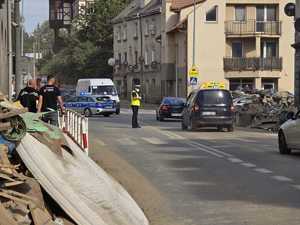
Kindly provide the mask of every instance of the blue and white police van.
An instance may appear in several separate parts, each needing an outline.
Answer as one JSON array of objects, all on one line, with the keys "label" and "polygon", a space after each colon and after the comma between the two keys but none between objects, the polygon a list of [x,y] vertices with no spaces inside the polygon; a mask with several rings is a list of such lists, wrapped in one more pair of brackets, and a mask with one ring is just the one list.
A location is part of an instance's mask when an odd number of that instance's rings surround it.
[{"label": "blue and white police van", "polygon": [[87,96],[94,97],[105,96],[109,96],[111,100],[115,101],[116,105],[116,112],[114,113],[119,114],[120,112],[120,100],[118,95],[117,90],[112,80],[110,79],[100,79],[94,78],[96,79],[79,79],[77,83],[76,90],[76,96]]}]

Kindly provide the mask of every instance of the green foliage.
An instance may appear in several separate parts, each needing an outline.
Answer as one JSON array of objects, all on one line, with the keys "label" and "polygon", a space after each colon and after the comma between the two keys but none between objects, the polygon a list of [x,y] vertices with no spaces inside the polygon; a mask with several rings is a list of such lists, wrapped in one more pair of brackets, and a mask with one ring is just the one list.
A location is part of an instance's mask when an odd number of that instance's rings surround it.
[{"label": "green foliage", "polygon": [[112,19],[119,14],[122,9],[129,3],[129,0],[96,0],[94,7],[93,12],[80,17],[74,22],[71,34],[67,38],[66,36],[62,37],[64,45],[62,49],[58,53],[47,58],[41,63],[40,70],[42,74],[57,74],[64,83],[75,83],[78,78],[91,77],[89,78],[98,77],[110,77],[112,74],[112,67],[108,66],[107,63],[108,59],[113,56],[113,27],[111,23]]}]

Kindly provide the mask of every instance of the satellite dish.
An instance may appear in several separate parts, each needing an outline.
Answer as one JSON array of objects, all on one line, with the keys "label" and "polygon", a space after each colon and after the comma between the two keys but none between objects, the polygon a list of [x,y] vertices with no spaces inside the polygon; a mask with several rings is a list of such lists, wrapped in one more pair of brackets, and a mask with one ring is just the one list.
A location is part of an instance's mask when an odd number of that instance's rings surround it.
[{"label": "satellite dish", "polygon": [[295,3],[290,3],[286,4],[286,5],[284,9],[285,14],[290,17],[294,17],[295,15],[296,10],[296,6]]},{"label": "satellite dish", "polygon": [[116,62],[117,61],[113,58],[109,58],[108,63],[108,65],[113,66],[111,67],[115,66]]}]

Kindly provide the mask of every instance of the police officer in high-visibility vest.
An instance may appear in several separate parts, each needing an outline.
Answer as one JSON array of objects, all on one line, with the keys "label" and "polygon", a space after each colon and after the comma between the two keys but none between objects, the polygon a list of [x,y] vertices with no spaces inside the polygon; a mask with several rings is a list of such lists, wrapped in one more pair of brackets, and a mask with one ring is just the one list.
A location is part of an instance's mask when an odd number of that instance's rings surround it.
[{"label": "police officer in high-visibility vest", "polygon": [[142,100],[140,93],[140,85],[136,85],[134,89],[131,93],[131,105],[133,113],[132,118],[132,128],[141,128],[138,122],[138,112],[139,108],[141,105],[141,98]]}]

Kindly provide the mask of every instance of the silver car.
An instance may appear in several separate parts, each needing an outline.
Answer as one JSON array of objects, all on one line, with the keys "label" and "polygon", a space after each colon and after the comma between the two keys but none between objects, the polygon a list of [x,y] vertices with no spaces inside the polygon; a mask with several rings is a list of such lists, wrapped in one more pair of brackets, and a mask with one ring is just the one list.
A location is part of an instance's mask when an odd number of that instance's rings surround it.
[{"label": "silver car", "polygon": [[288,121],[283,124],[280,128],[278,135],[279,148],[279,152],[282,154],[290,154],[292,149],[300,150],[300,110],[299,112],[295,114],[292,112],[289,113],[287,117],[288,117]]}]

